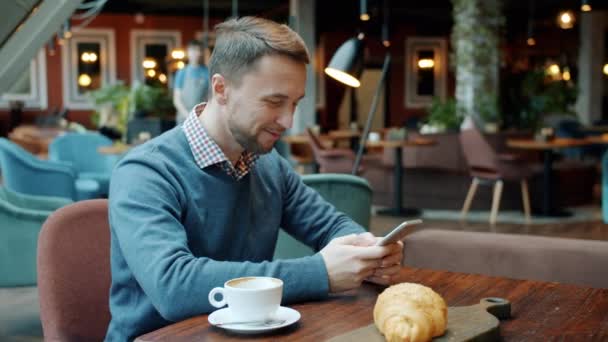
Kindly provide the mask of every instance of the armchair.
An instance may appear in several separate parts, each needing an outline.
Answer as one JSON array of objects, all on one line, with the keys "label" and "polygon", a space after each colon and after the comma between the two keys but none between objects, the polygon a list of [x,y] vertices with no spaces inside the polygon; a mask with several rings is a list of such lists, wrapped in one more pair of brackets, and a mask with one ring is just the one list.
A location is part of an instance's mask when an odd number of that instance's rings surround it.
[{"label": "armchair", "polygon": [[[319,141],[318,137],[314,134],[310,128],[306,128],[306,133],[309,143],[312,149],[313,155],[316,162],[319,166],[319,173],[351,173],[354,166],[356,155],[351,149],[343,148],[327,148]],[[381,164],[381,156],[372,154],[371,155],[362,155],[362,162],[357,171],[357,175],[363,173],[365,164],[373,163],[374,164]]]},{"label": "armchair", "polygon": [[50,214],[55,210],[73,202],[64,198],[26,195],[13,192],[1,186],[0,188],[0,287],[26,286],[36,284],[36,254],[38,235],[43,223]]},{"label": "armchair", "polygon": [[[327,201],[336,207],[336,209],[344,213],[366,229],[369,229],[371,214],[371,206],[372,190],[368,182],[364,179],[357,176],[345,174],[312,174],[302,176],[302,180],[305,184],[318,192]],[[313,250],[286,233],[282,228],[279,232],[274,258],[294,258],[314,254]]]},{"label": "armchair", "polygon": [[110,177],[113,168],[118,160],[118,156],[114,155],[103,155],[98,152],[99,147],[112,145],[112,141],[108,138],[98,133],[87,132],[85,133],[68,133],[55,138],[49,146],[49,156],[50,160],[69,163],[75,169],[79,180],[93,180],[99,183],[99,193],[103,195],[108,195]]},{"label": "armchair", "polygon": [[63,163],[38,159],[30,153],[13,143],[4,138],[0,138],[0,171],[2,175],[4,186],[13,191],[25,194],[44,196],[51,196],[67,198],[73,200],[92,198],[98,195],[99,189],[99,184],[93,180],[80,180],[76,178],[76,173],[70,165]]}]

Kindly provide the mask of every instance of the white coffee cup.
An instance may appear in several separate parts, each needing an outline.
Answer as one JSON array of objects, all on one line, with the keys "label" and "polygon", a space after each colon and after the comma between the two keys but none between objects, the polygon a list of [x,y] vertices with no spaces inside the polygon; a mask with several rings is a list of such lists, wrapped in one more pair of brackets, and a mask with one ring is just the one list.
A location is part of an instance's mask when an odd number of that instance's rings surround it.
[{"label": "white coffee cup", "polygon": [[[270,277],[244,277],[230,280],[224,283],[224,287],[216,287],[209,292],[208,299],[212,306],[219,308],[228,305],[233,320],[241,321],[255,321],[260,320],[273,319],[275,314],[279,307],[281,302],[283,286],[282,280]],[[215,297],[219,294],[223,297],[218,301]]]}]

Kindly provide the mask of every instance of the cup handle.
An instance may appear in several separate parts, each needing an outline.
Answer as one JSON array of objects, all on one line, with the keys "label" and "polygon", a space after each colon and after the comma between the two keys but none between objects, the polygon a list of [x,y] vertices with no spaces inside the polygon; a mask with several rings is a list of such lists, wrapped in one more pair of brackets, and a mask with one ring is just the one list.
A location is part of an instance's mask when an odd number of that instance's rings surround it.
[{"label": "cup handle", "polygon": [[[215,308],[220,308],[226,305],[226,299],[224,293],[224,288],[220,287],[215,287],[217,288],[214,288],[209,292],[208,299],[212,306],[217,307]],[[217,294],[221,294],[222,298],[220,301],[215,300],[215,295]]]}]

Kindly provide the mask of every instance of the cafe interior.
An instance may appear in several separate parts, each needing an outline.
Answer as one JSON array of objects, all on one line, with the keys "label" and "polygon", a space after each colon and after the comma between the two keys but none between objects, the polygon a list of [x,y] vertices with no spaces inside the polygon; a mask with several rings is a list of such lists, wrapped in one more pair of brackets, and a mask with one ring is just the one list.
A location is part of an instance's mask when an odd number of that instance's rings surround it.
[{"label": "cafe interior", "polygon": [[[433,287],[452,306],[474,305],[485,297],[501,297],[511,302],[511,318],[501,318],[495,335],[505,340],[608,340],[608,125],[608,2],[597,0],[358,0],[59,0],[1,1],[0,50],[0,341],[79,340],[66,337],[76,333],[84,340],[102,340],[109,321],[110,249],[107,207],[112,170],[123,156],[177,126],[173,95],[177,71],[188,65],[187,43],[195,39],[212,55],[215,42],[214,26],[231,17],[256,16],[286,24],[301,36],[309,51],[312,62],[307,66],[306,95],[297,106],[292,126],[274,146],[305,182],[336,208],[377,236],[384,236],[405,220],[422,219],[404,235],[403,280]],[[293,304],[302,315],[298,323],[256,337],[269,340],[370,340],[360,330],[372,323],[372,306],[380,289],[367,284],[355,306],[343,297],[316,304]],[[146,335],[140,341],[181,340],[228,340],[242,337],[218,328],[210,329],[206,314]],[[274,259],[299,258],[316,252],[280,230]],[[353,317],[348,323],[331,324],[342,317]],[[327,315],[325,324],[315,315]]]}]

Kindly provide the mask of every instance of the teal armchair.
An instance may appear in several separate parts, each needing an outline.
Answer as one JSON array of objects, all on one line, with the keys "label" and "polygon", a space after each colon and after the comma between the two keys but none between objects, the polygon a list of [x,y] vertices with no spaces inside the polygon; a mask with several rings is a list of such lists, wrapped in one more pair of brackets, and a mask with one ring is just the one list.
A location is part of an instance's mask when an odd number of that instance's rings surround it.
[{"label": "teal armchair", "polygon": [[76,172],[79,180],[95,180],[99,185],[99,191],[100,195],[108,195],[109,183],[113,167],[117,162],[119,157],[115,155],[105,155],[98,152],[99,147],[110,146],[114,143],[110,139],[96,132],[84,132],[82,133],[67,133],[56,138],[52,142],[49,146],[49,159],[70,164]]},{"label": "teal armchair", "polygon": [[53,211],[73,202],[71,200],[55,197],[35,196],[16,193],[9,190],[4,187],[0,187],[0,287],[27,286],[36,284],[36,255],[38,235],[44,221]]},{"label": "teal armchair", "polygon": [[[372,190],[368,182],[363,178],[347,174],[340,174],[325,173],[319,174],[303,175],[302,179],[305,184],[318,192],[326,200],[366,229],[369,229],[371,213]],[[315,252],[309,247],[295,239],[291,236],[281,229],[278,236],[277,245],[275,250],[274,259],[280,259],[295,258],[311,255]]]},{"label": "teal armchair", "polygon": [[99,194],[99,183],[93,180],[83,180],[77,179],[77,173],[70,164],[45,160],[41,160],[19,146],[4,138],[0,138],[0,170],[4,186],[12,191],[31,195],[61,197],[73,200],[79,200],[93,198]]}]

